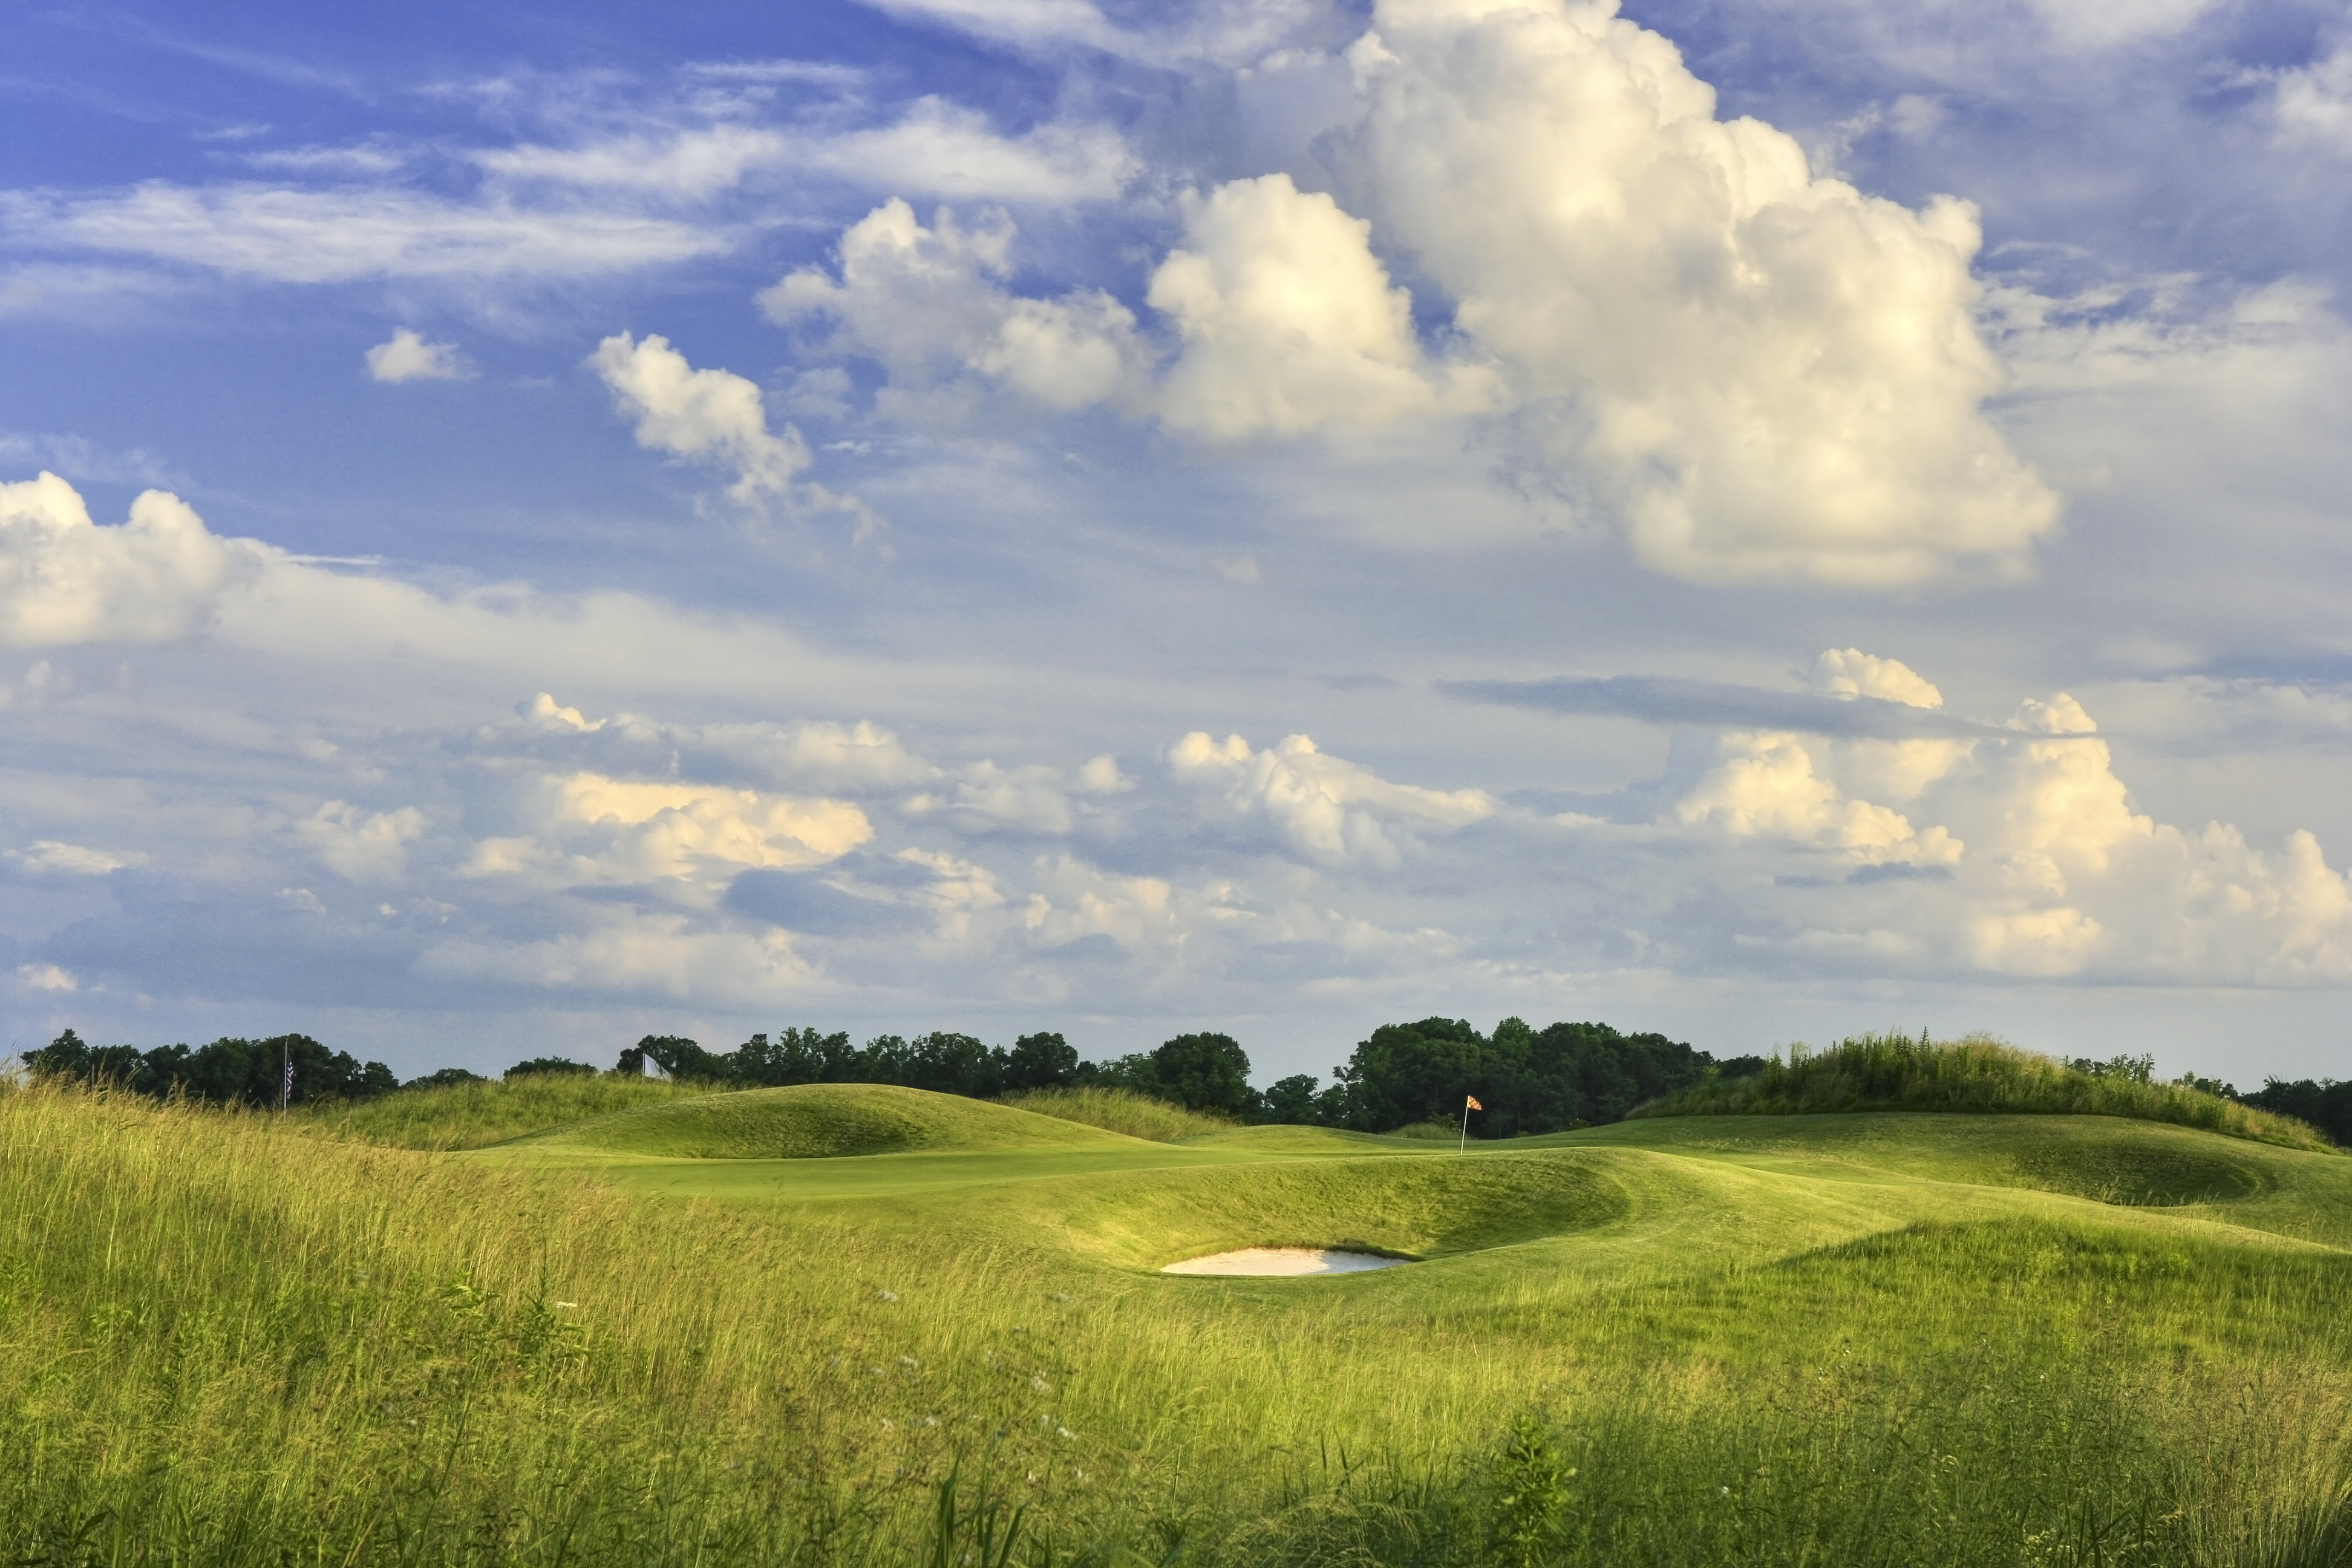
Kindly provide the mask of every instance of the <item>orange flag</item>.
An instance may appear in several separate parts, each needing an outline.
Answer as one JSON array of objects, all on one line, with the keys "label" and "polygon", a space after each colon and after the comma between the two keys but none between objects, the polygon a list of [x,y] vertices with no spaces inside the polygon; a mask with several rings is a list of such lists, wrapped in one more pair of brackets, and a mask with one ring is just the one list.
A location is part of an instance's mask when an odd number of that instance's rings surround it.
[{"label": "orange flag", "polygon": [[1481,1102],[1473,1096],[1465,1096],[1466,1109],[1483,1110],[1484,1107]]}]

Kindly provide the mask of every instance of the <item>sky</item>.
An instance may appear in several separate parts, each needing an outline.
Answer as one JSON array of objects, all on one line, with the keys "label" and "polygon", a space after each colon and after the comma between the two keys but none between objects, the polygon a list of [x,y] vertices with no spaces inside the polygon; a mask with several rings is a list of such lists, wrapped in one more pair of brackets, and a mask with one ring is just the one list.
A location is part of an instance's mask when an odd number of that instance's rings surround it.
[{"label": "sky", "polygon": [[649,1031],[727,1048],[756,1030],[1058,1032],[1097,1059],[1202,1029],[1238,1037],[1262,1079],[1328,1070],[1382,1021],[1598,1020],[1732,1055],[1875,1029],[1990,1032],[2053,1054],[2153,1053],[2165,1074],[2343,1076],[2352,988],[2352,23],[2337,5],[2214,0],[802,0],[793,5],[124,4],[12,6],[0,21],[0,992],[7,1047],[304,1033],[410,1074],[552,1053],[601,1063]]}]

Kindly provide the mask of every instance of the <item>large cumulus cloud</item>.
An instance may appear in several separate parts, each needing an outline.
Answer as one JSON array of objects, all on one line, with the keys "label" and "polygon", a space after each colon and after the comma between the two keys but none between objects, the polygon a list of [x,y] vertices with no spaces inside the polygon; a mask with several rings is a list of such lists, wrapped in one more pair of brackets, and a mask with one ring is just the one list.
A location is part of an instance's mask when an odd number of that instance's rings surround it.
[{"label": "large cumulus cloud", "polygon": [[[777,319],[832,318],[831,349],[880,360],[898,384],[1007,385],[1057,411],[1108,402],[1210,442],[1485,415],[1500,419],[1521,480],[1615,528],[1644,565],[1696,581],[1799,580],[1885,588],[1964,568],[2015,573],[2058,521],[2061,502],[1983,413],[2003,374],[1977,328],[1979,222],[1968,202],[1940,195],[1916,211],[1813,173],[1797,140],[1755,119],[1719,119],[1715,96],[1666,39],[1618,16],[1613,0],[1554,0],[1506,7],[1465,0],[1385,0],[1347,54],[1358,81],[1355,120],[1337,140],[1339,185],[1359,211],[1280,171],[1182,196],[1182,237],[1152,269],[1144,296],[1159,331],[1100,290],[1025,299],[1008,288],[1013,228],[1001,215],[963,228],[945,212],[926,230],[903,203],[887,204],[844,235],[839,276],[803,268],[764,297]],[[1450,310],[1453,331],[1433,348],[1382,252],[1405,258]]]}]

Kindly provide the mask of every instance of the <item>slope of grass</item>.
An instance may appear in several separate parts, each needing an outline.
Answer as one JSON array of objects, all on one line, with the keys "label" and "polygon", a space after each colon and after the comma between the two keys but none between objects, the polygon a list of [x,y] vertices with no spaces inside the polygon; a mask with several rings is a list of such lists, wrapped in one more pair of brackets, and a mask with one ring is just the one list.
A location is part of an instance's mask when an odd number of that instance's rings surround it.
[{"label": "slope of grass", "polygon": [[[0,1094],[0,1537],[26,1563],[625,1564],[1054,1563],[1561,1564],[2301,1565],[2347,1562],[2352,1422],[2352,1162],[2113,1117],[1878,1116],[1659,1120],[1454,1152],[1275,1128],[1176,1146],[1118,1140],[804,1160],[653,1158],[635,1144],[602,1166],[535,1164],[535,1143],[454,1158],[299,1134],[290,1122],[39,1089]],[[1255,1240],[1333,1241],[1349,1225],[1430,1259],[1381,1274],[1304,1280],[1168,1279],[1150,1270],[1170,1252]],[[2099,1201],[2071,1190],[2170,1162],[2201,1180],[2201,1159],[2235,1172],[2225,1194],[2168,1186],[2164,1204]],[[680,1172],[767,1184],[724,1204],[672,1195]],[[1023,1508],[1015,1550],[982,1556],[983,1522],[998,1543]]]},{"label": "slope of grass", "polygon": [[711,1160],[829,1158],[926,1151],[1012,1148],[1093,1148],[1128,1142],[1113,1133],[1012,1107],[895,1086],[855,1084],[816,1084],[757,1089],[645,1104],[533,1135],[525,1142],[530,1146],[564,1152]]},{"label": "slope of grass", "polygon": [[1124,1089],[1087,1087],[1023,1091],[1001,1096],[998,1103],[1152,1142],[1171,1142],[1234,1129],[1239,1125],[1237,1120],[1196,1110]]},{"label": "slope of grass", "polygon": [[1893,1036],[1863,1036],[1814,1054],[1797,1049],[1755,1076],[1701,1083],[1633,1110],[1632,1117],[1786,1114],[1867,1110],[2108,1115],[2173,1123],[2239,1138],[2315,1151],[2334,1148],[2318,1131],[2299,1121],[2184,1086],[2091,1075],[1981,1035],[1940,1044]]},{"label": "slope of grass", "polygon": [[711,1086],[634,1077],[584,1074],[531,1074],[516,1079],[407,1089],[367,1100],[326,1102],[295,1110],[291,1121],[299,1128],[385,1147],[436,1151],[475,1149],[626,1109],[706,1096],[713,1092]]}]

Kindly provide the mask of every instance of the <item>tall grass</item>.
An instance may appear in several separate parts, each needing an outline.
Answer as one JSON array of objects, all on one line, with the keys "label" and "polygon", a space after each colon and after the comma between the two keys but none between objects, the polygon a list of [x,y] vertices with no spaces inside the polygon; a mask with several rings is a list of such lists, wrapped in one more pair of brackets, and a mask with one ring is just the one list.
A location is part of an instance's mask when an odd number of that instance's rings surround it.
[{"label": "tall grass", "polygon": [[1816,1054],[1798,1046],[1752,1077],[1706,1081],[1633,1110],[1631,1117],[1809,1113],[1880,1110],[2108,1115],[2171,1123],[2294,1149],[2329,1151],[2335,1146],[2313,1128],[2294,1119],[2246,1106],[2188,1086],[2092,1075],[1985,1036],[1974,1034],[1956,1042],[1931,1043],[1925,1035],[1916,1041],[1896,1034],[1853,1037]]},{"label": "tall grass", "polygon": [[[1677,1161],[1591,1150],[1502,1158],[1622,1186],[1650,1216],[1703,1214],[1670,1258],[1633,1268],[1629,1236],[1537,1244],[1343,1281],[1176,1280],[1086,1262],[1003,1187],[966,1201],[762,1208],[641,1196],[562,1173],[302,1134],[297,1119],[163,1106],[43,1086],[0,1096],[0,1540],[23,1563],[659,1565],[978,1563],[1397,1564],[2118,1564],[2305,1568],[2342,1562],[2352,1395],[2352,1257],[2250,1243],[2128,1209],[2105,1221],[2030,1194],[1969,1189],[1977,1218],[1899,1226],[1796,1205],[1746,1215],[1759,1229],[1853,1238],[1757,1254],[1706,1249],[1742,1215],[1707,1203],[1784,1204],[1749,1174],[1696,1162],[1646,1196],[1631,1184]],[[1473,1173],[1486,1163],[1387,1156],[1367,1170]]]},{"label": "tall grass", "polygon": [[418,1151],[452,1151],[480,1148],[594,1116],[716,1092],[715,1086],[614,1074],[545,1073],[511,1079],[406,1089],[362,1101],[323,1101],[292,1112],[292,1126],[362,1142]]},{"label": "tall grass", "polygon": [[1096,1087],[1081,1087],[1020,1091],[1001,1096],[998,1103],[1151,1142],[1172,1142],[1208,1133],[1228,1131],[1242,1124],[1236,1119],[1198,1110],[1124,1089]]}]

